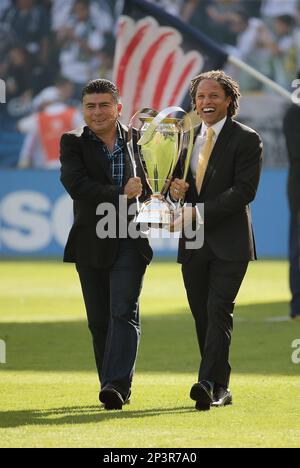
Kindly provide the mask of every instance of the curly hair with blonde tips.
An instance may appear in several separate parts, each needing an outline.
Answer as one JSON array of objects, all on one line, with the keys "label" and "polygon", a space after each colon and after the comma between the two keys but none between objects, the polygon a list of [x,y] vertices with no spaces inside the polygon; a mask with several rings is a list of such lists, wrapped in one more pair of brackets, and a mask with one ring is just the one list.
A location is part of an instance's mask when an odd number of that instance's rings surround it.
[{"label": "curly hair with blonde tips", "polygon": [[190,87],[190,93],[194,110],[196,109],[196,95],[199,83],[204,80],[213,80],[219,83],[224,90],[226,97],[231,97],[231,101],[227,113],[229,117],[234,117],[238,112],[239,106],[239,102],[241,95],[238,83],[228,75],[226,75],[224,71],[220,70],[211,70],[213,71],[204,72],[192,79]]}]

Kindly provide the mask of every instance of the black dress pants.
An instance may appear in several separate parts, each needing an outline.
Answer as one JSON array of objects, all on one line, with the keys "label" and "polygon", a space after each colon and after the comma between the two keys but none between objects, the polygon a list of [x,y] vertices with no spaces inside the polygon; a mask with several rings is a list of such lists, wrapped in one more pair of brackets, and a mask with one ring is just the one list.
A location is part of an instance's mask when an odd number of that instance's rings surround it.
[{"label": "black dress pants", "polygon": [[233,326],[233,318],[234,302],[247,269],[248,261],[225,261],[216,257],[206,243],[202,248],[195,251],[187,263],[182,265],[183,278],[191,311],[194,317],[200,353],[202,358],[199,369],[198,380],[207,380],[212,381],[224,387],[228,387],[231,369],[229,362],[229,351]]}]

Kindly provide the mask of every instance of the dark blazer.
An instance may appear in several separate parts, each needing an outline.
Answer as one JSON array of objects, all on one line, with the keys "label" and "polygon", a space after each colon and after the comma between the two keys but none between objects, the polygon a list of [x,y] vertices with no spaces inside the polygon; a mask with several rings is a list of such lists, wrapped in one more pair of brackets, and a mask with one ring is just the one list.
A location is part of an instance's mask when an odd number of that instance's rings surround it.
[{"label": "dark blazer", "polygon": [[[97,268],[109,268],[115,260],[118,250],[119,238],[110,238],[100,239],[96,233],[96,226],[102,216],[96,215],[96,209],[99,204],[105,202],[112,203],[118,210],[119,202],[119,195],[124,194],[124,187],[114,186],[109,162],[99,143],[89,138],[87,126],[64,134],[61,139],[61,182],[73,200],[74,223],[69,234],[64,254],[64,261],[76,263]],[[135,241],[141,254],[148,264],[152,258],[152,251],[147,239],[139,238]],[[128,179],[133,176],[132,167],[128,153],[126,144],[124,144],[125,162],[125,171],[123,185],[127,183]],[[147,183],[140,159],[136,157],[137,175],[141,178],[144,189],[143,193],[145,197],[147,190]],[[124,142],[127,142],[127,128],[118,123]],[[117,224],[117,236],[118,234],[118,222]]]},{"label": "dark blazer", "polygon": [[[190,169],[186,180],[190,184],[185,201],[194,205],[198,203],[204,203],[204,240],[218,258],[230,261],[241,261],[254,260],[256,255],[249,203],[255,198],[260,176],[262,160],[262,143],[258,133],[228,117],[214,146],[205,175],[199,196]],[[179,242],[178,262],[183,263],[187,262],[193,253],[193,250],[186,250],[184,236]]]},{"label": "dark blazer", "polygon": [[284,117],[284,121],[283,128],[286,140],[289,162],[289,166],[288,185],[287,187],[289,204],[292,214],[297,214],[300,209],[300,105],[294,104],[289,107]]}]

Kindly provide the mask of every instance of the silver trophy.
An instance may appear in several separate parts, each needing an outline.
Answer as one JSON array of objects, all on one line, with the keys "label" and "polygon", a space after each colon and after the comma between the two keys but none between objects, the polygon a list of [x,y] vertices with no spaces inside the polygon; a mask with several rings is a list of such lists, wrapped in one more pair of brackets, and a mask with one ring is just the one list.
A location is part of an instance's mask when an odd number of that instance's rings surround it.
[{"label": "silver trophy", "polygon": [[[134,114],[130,121],[128,128],[128,140],[127,144],[133,167],[134,178],[136,177],[135,148],[137,148],[139,157],[146,173],[146,178],[152,193],[142,204],[138,203],[138,213],[135,222],[147,224],[151,227],[166,227],[172,222],[172,213],[175,207],[165,197],[171,182],[175,168],[184,149],[186,155],[185,160],[184,179],[186,177],[193,145],[193,129],[190,117],[184,110],[179,107],[170,107],[158,112],[149,108],[142,109]],[[183,114],[182,118],[170,116],[179,113]],[[134,146],[134,138],[137,138],[137,144]]]}]

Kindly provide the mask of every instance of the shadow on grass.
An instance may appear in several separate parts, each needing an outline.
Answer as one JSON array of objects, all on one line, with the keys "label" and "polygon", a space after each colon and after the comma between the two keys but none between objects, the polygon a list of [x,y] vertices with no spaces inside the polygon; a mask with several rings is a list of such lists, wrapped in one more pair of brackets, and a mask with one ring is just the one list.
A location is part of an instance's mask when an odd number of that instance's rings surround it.
[{"label": "shadow on grass", "polygon": [[164,415],[168,415],[195,412],[194,407],[155,408],[151,409],[136,411],[128,409],[121,411],[107,411],[99,406],[79,406],[77,407],[69,407],[55,408],[48,410],[30,410],[8,411],[0,412],[0,428],[12,428],[31,425],[45,425],[49,426],[54,425],[100,423],[110,420],[119,419],[126,419],[143,418]]},{"label": "shadow on grass", "polygon": [[[67,371],[71,372],[82,371],[95,372],[91,341],[85,320],[72,322],[36,323],[0,323],[0,338],[6,341],[7,364],[0,366],[0,372],[13,371]],[[242,305],[236,308],[236,320],[231,351],[231,363],[235,373],[273,374],[293,375],[299,372],[299,367],[291,363],[292,341],[300,337],[300,326],[292,322],[267,322],[266,319],[273,316],[287,316],[288,307],[287,303],[274,303],[270,304],[260,304]],[[192,316],[188,311],[166,316],[146,316],[142,321],[142,337],[137,366],[137,372],[157,372],[196,373],[199,363],[198,349]]]}]

